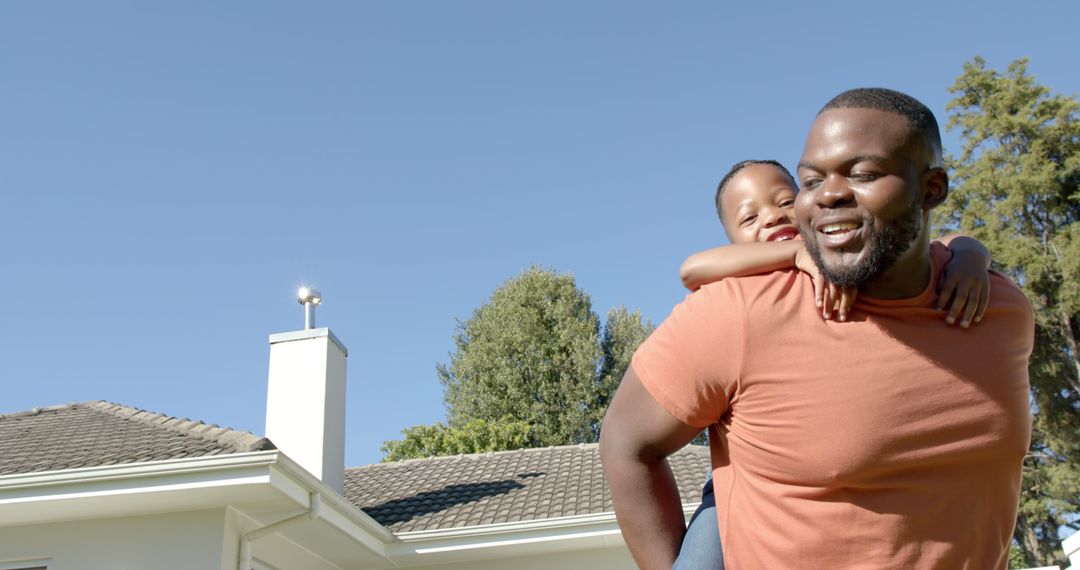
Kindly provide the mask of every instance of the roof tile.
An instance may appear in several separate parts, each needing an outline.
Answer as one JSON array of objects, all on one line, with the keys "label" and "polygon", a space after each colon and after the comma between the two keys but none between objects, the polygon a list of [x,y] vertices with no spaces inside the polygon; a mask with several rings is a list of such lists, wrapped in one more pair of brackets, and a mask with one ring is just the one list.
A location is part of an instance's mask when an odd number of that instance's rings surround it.
[{"label": "roof tile", "polygon": [[[577,445],[411,460],[346,469],[345,497],[395,533],[602,513],[612,511],[610,494],[603,476],[596,443]],[[690,446],[671,456],[670,461],[684,504],[700,501],[700,491],[710,467],[709,453],[706,447]]]},{"label": "roof tile", "polygon": [[[597,444],[586,444],[404,461],[347,469],[345,475],[345,497],[394,533],[535,520],[611,512],[610,493],[602,473]],[[275,448],[269,440],[251,434],[102,401],[93,401],[0,415],[0,476],[6,475],[234,453]],[[691,445],[669,458],[684,503],[697,502],[709,465],[708,449]]]},{"label": "roof tile", "polygon": [[104,401],[91,401],[0,415],[0,475],[6,475],[200,456],[208,454],[234,453],[274,448],[270,441],[250,434],[186,420],[179,422],[170,417]]}]

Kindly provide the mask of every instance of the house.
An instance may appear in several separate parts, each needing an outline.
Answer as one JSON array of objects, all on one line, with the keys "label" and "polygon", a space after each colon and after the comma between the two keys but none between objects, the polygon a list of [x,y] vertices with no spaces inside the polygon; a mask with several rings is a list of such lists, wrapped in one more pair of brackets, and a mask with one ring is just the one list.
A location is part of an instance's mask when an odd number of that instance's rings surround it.
[{"label": "house", "polygon": [[[133,569],[372,569],[428,566],[448,569],[549,568],[597,570],[634,567],[616,524],[595,444],[423,459],[344,469],[345,346],[327,328],[271,335],[266,437],[102,401],[70,404],[0,415],[0,570]],[[709,465],[708,449],[690,446],[671,459],[687,515],[695,509]]]},{"label": "house", "polygon": [[[102,401],[84,402],[0,415],[0,570],[270,569],[359,570],[393,568],[601,570],[635,567],[616,524],[595,444],[577,445],[404,461],[346,469],[344,463],[345,346],[326,328],[271,335],[266,437]],[[691,445],[670,458],[687,516],[697,507],[701,485],[709,469],[709,450]],[[1080,533],[1063,541],[1073,568],[1080,568]]]},{"label": "house", "polygon": [[[565,568],[623,568],[632,566],[616,527],[594,444],[403,461],[349,469],[344,472],[344,496],[329,488],[284,454],[266,438],[105,402],[85,402],[0,416],[0,568],[236,568],[244,543],[251,545],[252,568],[381,568],[433,565],[444,568],[541,568],[558,561]],[[671,461],[690,511],[708,465],[707,451],[701,447],[684,450]],[[256,530],[282,520],[285,525]]]}]

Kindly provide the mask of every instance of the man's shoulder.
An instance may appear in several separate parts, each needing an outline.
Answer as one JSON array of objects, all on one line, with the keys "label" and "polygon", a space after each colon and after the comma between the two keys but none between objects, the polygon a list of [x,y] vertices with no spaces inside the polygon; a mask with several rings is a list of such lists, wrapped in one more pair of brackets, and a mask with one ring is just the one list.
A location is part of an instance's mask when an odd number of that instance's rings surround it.
[{"label": "man's shoulder", "polygon": [[[684,301],[675,307],[664,323],[674,326],[691,326],[700,332],[721,330],[725,335],[731,334],[737,324],[737,329],[748,335],[753,335],[755,331],[768,331],[810,318],[820,313],[814,306],[813,285],[808,275],[795,269],[767,274],[725,279],[702,287],[686,297]],[[753,327],[746,327],[747,323],[753,323]]]},{"label": "man's shoulder", "polygon": [[747,294],[751,295],[770,290],[790,290],[793,284],[799,281],[800,277],[809,279],[808,275],[793,268],[774,271],[767,273],[738,277],[729,277],[704,285],[693,294],[702,293],[708,296],[729,296],[735,293]]},{"label": "man's shoulder", "polygon": [[1006,275],[997,271],[990,270],[990,306],[1006,309],[1010,308],[1021,312],[1032,313],[1033,309],[1030,301],[1019,286],[1010,278]]},{"label": "man's shoulder", "polygon": [[[995,270],[989,270],[990,284],[990,293],[989,306],[993,308],[1006,309],[1011,309],[1020,313],[1032,314],[1032,307],[1030,301],[1019,286],[1008,276]],[[940,273],[951,258],[953,252],[951,248],[939,241],[933,241],[931,245],[931,253]]]},{"label": "man's shoulder", "polygon": [[988,273],[989,273],[993,285],[1003,286],[1005,291],[1008,291],[1010,296],[1024,296],[1024,295],[1019,285],[1011,278],[1007,275],[991,268]]}]

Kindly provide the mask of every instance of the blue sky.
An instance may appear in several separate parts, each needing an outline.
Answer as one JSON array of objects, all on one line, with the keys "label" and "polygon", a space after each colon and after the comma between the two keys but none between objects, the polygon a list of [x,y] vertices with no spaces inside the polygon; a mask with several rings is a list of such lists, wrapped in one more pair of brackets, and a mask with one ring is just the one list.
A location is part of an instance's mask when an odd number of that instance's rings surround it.
[{"label": "blue sky", "polygon": [[[303,327],[294,289],[306,282],[325,293],[319,317],[349,348],[347,465],[376,462],[380,443],[407,426],[441,420],[445,414],[434,366],[448,360],[456,319],[466,319],[498,285],[534,263],[574,274],[599,314],[623,304],[660,321],[682,296],[676,269],[685,254],[723,242],[711,201],[716,180],[740,159],[773,157],[793,166],[814,113],[831,95],[855,86],[887,86],[918,96],[944,120],[949,88],[965,62],[980,54],[997,70],[1019,56],[1031,57],[1030,73],[1059,93],[1080,93],[1079,3],[1069,0],[1030,4],[914,2],[739,3],[541,2],[4,2],[0,5],[0,298],[5,300],[0,338],[0,413],[97,398],[262,433],[269,334]],[[945,146],[956,149],[956,133],[947,133]]]}]

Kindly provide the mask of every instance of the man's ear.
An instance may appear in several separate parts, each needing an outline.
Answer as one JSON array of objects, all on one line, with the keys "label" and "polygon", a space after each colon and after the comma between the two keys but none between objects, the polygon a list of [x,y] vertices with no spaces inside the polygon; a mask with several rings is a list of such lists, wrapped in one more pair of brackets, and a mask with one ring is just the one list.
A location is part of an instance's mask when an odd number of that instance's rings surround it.
[{"label": "man's ear", "polygon": [[933,209],[943,203],[946,199],[948,195],[948,176],[944,168],[938,167],[934,167],[923,173],[921,182],[923,190],[923,208],[927,210]]}]

